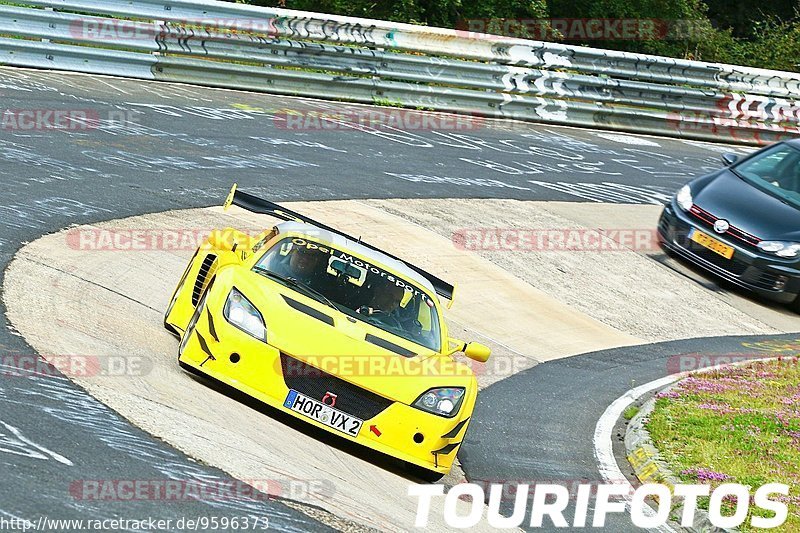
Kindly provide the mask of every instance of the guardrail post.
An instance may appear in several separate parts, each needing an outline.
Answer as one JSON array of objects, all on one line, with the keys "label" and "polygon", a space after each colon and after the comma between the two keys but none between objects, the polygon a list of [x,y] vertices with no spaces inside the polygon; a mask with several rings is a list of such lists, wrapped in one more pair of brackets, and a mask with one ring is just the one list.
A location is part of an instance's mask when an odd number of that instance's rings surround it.
[{"label": "guardrail post", "polygon": [[[44,8],[46,9],[44,10],[53,12],[55,10],[51,7],[49,6]],[[50,42],[50,39],[43,38],[42,37],[41,42],[48,43]],[[51,26],[52,28],[52,25]]]}]

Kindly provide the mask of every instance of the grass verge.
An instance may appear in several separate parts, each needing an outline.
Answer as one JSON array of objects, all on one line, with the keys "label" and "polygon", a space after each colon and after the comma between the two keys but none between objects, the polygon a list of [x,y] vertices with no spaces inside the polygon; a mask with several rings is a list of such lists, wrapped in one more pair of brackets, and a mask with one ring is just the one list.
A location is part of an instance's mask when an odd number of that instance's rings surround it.
[{"label": "grass verge", "polygon": [[[752,486],[751,493],[765,483],[784,483],[790,486],[789,497],[779,497],[788,504],[789,516],[783,526],[773,531],[798,532],[800,527],[800,363],[797,356],[768,362],[757,362],[745,366],[731,367],[686,378],[670,390],[658,394],[655,408],[646,426],[657,448],[669,466],[682,482],[709,484],[714,488],[723,483],[739,483]],[[753,513],[768,517],[773,515],[750,506],[750,515],[740,529],[751,532],[750,519]],[[700,499],[699,506],[707,509],[708,498]],[[734,505],[730,504],[728,511],[732,514]]]}]

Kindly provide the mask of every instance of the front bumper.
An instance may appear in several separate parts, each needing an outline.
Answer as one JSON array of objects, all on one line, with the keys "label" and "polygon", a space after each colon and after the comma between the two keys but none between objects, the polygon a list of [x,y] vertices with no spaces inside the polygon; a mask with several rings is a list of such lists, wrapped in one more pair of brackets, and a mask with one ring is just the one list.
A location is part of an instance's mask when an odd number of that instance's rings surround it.
[{"label": "front bumper", "polygon": [[[283,412],[344,439],[349,440],[428,470],[444,474],[449,472],[466,432],[477,394],[475,390],[468,390],[457,415],[451,419],[434,415],[359,387],[355,383],[313,368],[309,374],[303,367],[307,365],[272,346],[252,338],[231,326],[222,318],[214,319],[209,312],[203,312],[194,329],[185,333],[190,336],[179,362],[184,368],[214,379]],[[357,437],[352,437],[289,409],[284,404],[290,389],[321,401],[326,393],[333,393],[338,397],[336,408],[350,415],[363,419],[364,423]]]},{"label": "front bumper", "polygon": [[[777,257],[768,255],[726,234],[721,236],[706,224],[681,210],[674,202],[664,207],[658,225],[659,244],[665,249],[672,252],[707,271],[731,283],[755,293],[767,299],[782,303],[792,303],[800,293],[800,262],[783,260]],[[691,241],[688,236],[693,227],[734,248],[734,255],[730,260]]]}]

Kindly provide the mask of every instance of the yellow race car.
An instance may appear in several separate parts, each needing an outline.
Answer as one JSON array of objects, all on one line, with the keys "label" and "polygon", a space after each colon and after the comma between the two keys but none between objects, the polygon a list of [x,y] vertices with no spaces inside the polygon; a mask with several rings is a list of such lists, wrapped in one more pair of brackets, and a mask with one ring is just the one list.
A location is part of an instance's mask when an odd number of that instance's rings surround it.
[{"label": "yellow race car", "polygon": [[273,203],[237,190],[235,185],[225,203],[286,221],[254,237],[232,229],[216,230],[199,247],[176,287],[165,315],[165,327],[180,338],[178,362],[185,369],[211,378],[333,434],[406,461],[420,478],[433,480],[449,472],[470,420],[479,388],[471,366],[455,361],[453,354],[463,351],[471,360],[486,362],[490,348],[449,338],[439,297],[452,302],[455,287],[368,244]]}]

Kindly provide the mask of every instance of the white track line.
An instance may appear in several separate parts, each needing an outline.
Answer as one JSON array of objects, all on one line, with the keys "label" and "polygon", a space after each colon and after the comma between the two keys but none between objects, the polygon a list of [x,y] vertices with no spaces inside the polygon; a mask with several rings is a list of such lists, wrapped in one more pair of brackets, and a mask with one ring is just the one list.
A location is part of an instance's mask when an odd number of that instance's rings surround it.
[{"label": "white track line", "polygon": [[[41,452],[37,458],[41,458],[46,459],[46,455],[59,462],[68,466],[74,466],[73,462],[63,456],[40,445],[25,437],[19,429],[0,420],[0,424],[10,432],[21,442]],[[0,452],[6,452],[20,455],[22,454],[6,449],[0,448]]]},{"label": "white track line", "polygon": [[[627,407],[644,395],[654,390],[661,388],[682,378],[683,374],[675,374],[653,381],[630,390],[613,402],[605,411],[598,421],[594,435],[594,445],[595,455],[600,473],[606,483],[627,485],[628,489],[623,497],[626,502],[626,510],[630,510],[633,488],[620,469],[613,452],[613,443],[612,439],[614,427]],[[666,533],[676,531],[667,524],[654,530]],[[648,508],[647,513],[654,516],[655,512]]]},{"label": "white track line", "polygon": [[[775,355],[732,363],[719,364],[691,372],[684,372],[672,375],[653,381],[630,390],[613,402],[605,411],[598,421],[594,435],[594,451],[599,471],[606,483],[621,484],[629,486],[624,498],[627,504],[626,509],[630,510],[631,495],[634,490],[620,469],[613,452],[613,429],[625,410],[642,396],[648,393],[682,379],[692,374],[701,374],[732,366],[743,366],[759,362],[765,362],[777,359],[781,355]],[[665,533],[676,533],[673,528],[667,524],[655,530]],[[651,508],[648,513],[655,513]]]}]

